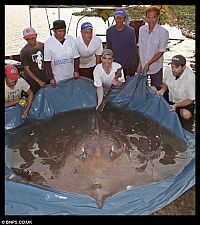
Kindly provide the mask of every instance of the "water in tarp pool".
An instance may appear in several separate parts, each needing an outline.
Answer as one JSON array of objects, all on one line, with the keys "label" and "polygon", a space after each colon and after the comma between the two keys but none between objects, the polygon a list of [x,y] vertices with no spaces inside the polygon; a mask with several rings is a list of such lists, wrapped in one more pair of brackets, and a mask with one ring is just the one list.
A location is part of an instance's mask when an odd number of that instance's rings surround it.
[{"label": "water in tarp pool", "polygon": [[62,113],[58,114],[48,121],[36,122],[32,124],[25,124],[13,130],[7,132],[6,139],[6,164],[12,168],[13,174],[10,179],[19,179],[20,181],[33,183],[38,185],[47,186],[62,191],[83,194],[94,198],[99,208],[103,206],[105,199],[121,191],[125,191],[136,187],[140,187],[155,182],[164,180],[178,173],[188,162],[186,155],[187,149],[186,144],[160,125],[146,118],[140,113],[132,111],[123,111],[116,109],[107,107],[103,112],[97,112],[94,110],[80,110]]}]

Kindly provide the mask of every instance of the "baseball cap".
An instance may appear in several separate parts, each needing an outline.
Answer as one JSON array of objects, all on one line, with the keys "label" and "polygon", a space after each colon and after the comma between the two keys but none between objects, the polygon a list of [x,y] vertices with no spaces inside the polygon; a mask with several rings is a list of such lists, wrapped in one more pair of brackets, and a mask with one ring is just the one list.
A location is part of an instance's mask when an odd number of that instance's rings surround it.
[{"label": "baseball cap", "polygon": [[84,22],[81,26],[81,31],[86,29],[90,29],[88,28],[93,29],[93,27],[91,23],[89,22]]},{"label": "baseball cap", "polygon": [[186,58],[184,56],[180,55],[175,55],[172,59],[171,64],[173,64],[177,67],[181,66],[180,65],[184,66],[186,63]]},{"label": "baseball cap", "polygon": [[37,33],[36,33],[35,29],[31,28],[33,27],[27,27],[29,28],[25,28],[23,31],[23,37],[25,40],[31,38],[36,38],[37,37]]},{"label": "baseball cap", "polygon": [[120,8],[118,9],[116,9],[114,14],[116,18],[116,16],[122,16],[126,17],[126,13],[124,9]]},{"label": "baseball cap", "polygon": [[106,55],[111,55],[109,56],[113,57],[113,51],[110,49],[104,49],[102,53],[102,57]]},{"label": "baseball cap", "polygon": [[55,20],[53,23],[53,28],[54,30],[61,29],[67,28],[66,27],[66,25],[64,20]]},{"label": "baseball cap", "polygon": [[14,66],[10,65],[6,65],[8,66],[5,66],[5,73],[6,77],[7,77],[12,80],[18,80],[20,77],[18,71],[18,69]]}]

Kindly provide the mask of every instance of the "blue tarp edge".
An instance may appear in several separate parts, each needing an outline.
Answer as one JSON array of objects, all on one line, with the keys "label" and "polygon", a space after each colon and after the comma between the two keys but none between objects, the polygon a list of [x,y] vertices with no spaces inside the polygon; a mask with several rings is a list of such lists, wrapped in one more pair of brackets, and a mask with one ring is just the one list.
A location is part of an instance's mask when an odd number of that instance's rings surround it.
[{"label": "blue tarp edge", "polygon": [[[108,100],[117,107],[124,109],[137,111],[157,122],[162,126],[168,129],[188,144],[188,152],[189,162],[178,174],[165,181],[155,183],[131,190],[119,193],[109,198],[105,201],[103,209],[98,209],[94,200],[89,197],[72,193],[66,193],[50,189],[41,188],[35,185],[21,183],[5,180],[5,214],[8,215],[130,215],[148,215],[168,205],[195,184],[195,135],[183,129],[176,113],[169,112],[169,104],[161,97],[156,95],[146,87],[146,75],[143,71],[142,73],[129,79],[119,92],[113,93]],[[49,85],[46,89],[41,89],[36,95],[28,119],[22,119],[21,114],[22,110],[20,106],[11,107],[5,109],[6,118],[5,125],[5,130],[8,131],[16,128],[27,121],[48,119],[60,112],[88,108],[95,108],[96,104],[96,90],[92,81],[86,78],[81,78],[77,80],[71,79],[59,83],[56,89],[52,89]],[[9,170],[9,166],[6,165],[6,174]]]}]

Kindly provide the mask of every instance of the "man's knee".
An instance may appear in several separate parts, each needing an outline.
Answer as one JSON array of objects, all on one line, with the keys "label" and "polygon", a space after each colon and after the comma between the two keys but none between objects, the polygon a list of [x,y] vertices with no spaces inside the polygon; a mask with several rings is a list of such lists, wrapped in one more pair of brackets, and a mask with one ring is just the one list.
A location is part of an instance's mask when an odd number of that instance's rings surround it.
[{"label": "man's knee", "polygon": [[186,120],[189,120],[192,116],[191,112],[185,109],[181,109],[180,112],[181,117]]}]

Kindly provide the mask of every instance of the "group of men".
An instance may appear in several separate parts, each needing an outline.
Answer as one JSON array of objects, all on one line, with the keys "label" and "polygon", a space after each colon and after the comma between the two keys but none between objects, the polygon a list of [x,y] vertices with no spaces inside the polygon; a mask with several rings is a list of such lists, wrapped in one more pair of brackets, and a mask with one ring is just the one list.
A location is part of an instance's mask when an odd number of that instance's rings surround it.
[{"label": "group of men", "polygon": [[[16,105],[20,98],[20,93],[23,89],[28,95],[28,102],[25,107],[23,116],[27,116],[34,96],[40,88],[45,88],[49,83],[54,89],[58,82],[62,80],[72,78],[78,79],[80,75],[94,80],[94,84],[97,89],[97,107],[101,104],[103,97],[103,85],[108,85],[122,86],[123,82],[135,73],[145,69],[150,77],[152,89],[159,95],[164,95],[172,107],[172,111],[180,110],[180,115],[185,119],[189,119],[194,114],[195,88],[195,75],[186,64],[186,60],[184,56],[180,55],[174,56],[171,63],[171,67],[167,68],[163,76],[163,55],[166,50],[169,39],[169,34],[167,30],[159,25],[160,11],[157,7],[149,7],[146,11],[146,20],[147,24],[140,27],[138,44],[136,41],[136,37],[134,29],[125,23],[128,12],[121,8],[117,9],[114,14],[116,24],[107,29],[106,34],[106,48],[104,49],[100,38],[93,34],[93,27],[90,22],[86,22],[81,25],[81,35],[75,39],[66,33],[66,25],[64,20],[57,20],[53,22],[53,35],[49,37],[45,43],[37,42],[37,32],[31,27],[24,29],[23,36],[27,43],[22,49],[20,53],[20,58],[24,71],[25,80],[19,76],[18,70],[12,66],[6,66],[5,71],[5,107]],[[115,72],[122,67],[121,78],[115,79]],[[166,95],[168,89],[169,95]]]}]

